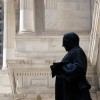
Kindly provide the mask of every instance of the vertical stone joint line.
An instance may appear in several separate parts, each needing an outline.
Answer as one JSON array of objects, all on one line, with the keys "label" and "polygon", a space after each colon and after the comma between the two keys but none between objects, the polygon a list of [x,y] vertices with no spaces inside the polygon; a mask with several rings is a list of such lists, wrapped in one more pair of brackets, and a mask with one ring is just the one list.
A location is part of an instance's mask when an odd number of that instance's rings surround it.
[{"label": "vertical stone joint line", "polygon": [[27,10],[29,9],[32,10],[33,0],[20,0],[20,10],[24,9]]},{"label": "vertical stone joint line", "polygon": [[57,0],[45,0],[45,8],[48,9],[57,9]]}]

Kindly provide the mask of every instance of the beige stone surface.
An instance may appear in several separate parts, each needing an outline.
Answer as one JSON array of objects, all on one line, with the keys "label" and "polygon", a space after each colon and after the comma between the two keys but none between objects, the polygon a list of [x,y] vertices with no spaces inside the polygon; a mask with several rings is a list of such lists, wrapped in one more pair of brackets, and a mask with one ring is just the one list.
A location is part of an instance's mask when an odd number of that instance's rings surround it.
[{"label": "beige stone surface", "polygon": [[[52,79],[51,76],[50,66],[53,62],[60,61],[61,61],[62,58],[66,53],[65,49],[62,46],[62,42],[63,34],[70,31],[74,31],[79,35],[80,39],[80,45],[84,50],[87,56],[90,51],[89,50],[89,44],[92,49],[93,44],[92,46],[90,43],[90,33],[92,20],[91,13],[91,4],[90,0],[39,0],[35,0],[34,5],[34,9],[35,10],[31,9],[31,14],[27,11],[30,11],[30,6],[31,8],[33,4],[34,3],[30,4],[28,0],[23,0],[26,5],[25,4],[23,9],[24,10],[20,9],[20,14],[23,14],[23,16],[20,15],[20,19],[18,20],[17,18],[16,22],[21,20],[22,22],[22,18],[25,23],[20,23],[20,27],[22,26],[27,29],[27,25],[31,26],[31,30],[33,26],[33,30],[34,34],[29,31],[25,30],[20,34],[16,33],[16,35],[11,33],[15,33],[13,29],[11,28],[15,28],[15,24],[10,26],[10,23],[7,24],[7,21],[11,22],[11,21],[10,17],[6,19],[5,23],[6,27],[9,26],[9,37],[11,38],[11,40],[7,41],[9,45],[15,43],[13,47],[6,50],[9,52],[9,59],[4,61],[7,62],[9,79],[4,72],[0,78],[1,81],[2,79],[2,83],[0,83],[0,89],[4,90],[4,93],[1,93],[0,98],[0,100],[50,100],[54,100],[55,94],[54,96],[55,79]],[[95,100],[99,100],[100,96],[99,89],[99,84],[100,82],[98,82],[99,78],[99,70],[97,67],[99,68],[99,62],[98,60],[97,66],[89,62],[90,60],[90,55],[88,58],[88,65],[87,78],[92,86],[90,91],[91,93],[91,97]],[[94,26],[93,25],[94,30],[91,36],[92,37],[93,36],[92,40],[98,44],[99,45],[99,42],[97,43],[95,36],[96,31],[96,22]],[[8,8],[8,10],[4,13],[7,14],[11,14],[11,13]],[[18,18],[19,14],[17,11],[16,17]],[[5,31],[4,35],[6,35],[7,30],[5,29]],[[96,51],[97,49],[96,54],[98,50],[99,49],[94,47]],[[31,16],[32,13],[34,13],[34,16]],[[93,56],[95,61],[97,61],[94,56]],[[19,3],[19,1],[17,1],[17,6]],[[99,0],[97,0],[97,1],[99,5]],[[20,29],[16,31],[20,32]],[[9,84],[9,80],[10,82],[12,84]],[[11,18],[13,18],[13,14]],[[96,16],[96,20],[97,22],[97,18]],[[25,19],[29,19],[29,21],[27,20]],[[31,24],[30,20],[32,20]],[[97,71],[98,70],[98,74]]]},{"label": "beige stone surface", "polygon": [[[72,1],[66,0],[67,1],[61,0],[59,2],[59,0],[54,4],[58,7],[51,9],[53,8],[46,8],[45,11],[45,29],[48,30],[53,30],[51,29],[60,31],[64,30],[66,31],[68,30],[72,31],[79,30],[90,30],[91,26],[91,20],[90,13],[91,15],[90,5],[90,1],[88,0],[86,1],[88,2],[84,1],[80,1],[82,0],[78,1],[76,0]],[[52,3],[48,1],[50,0],[47,0],[47,4],[50,3],[50,4]]]}]

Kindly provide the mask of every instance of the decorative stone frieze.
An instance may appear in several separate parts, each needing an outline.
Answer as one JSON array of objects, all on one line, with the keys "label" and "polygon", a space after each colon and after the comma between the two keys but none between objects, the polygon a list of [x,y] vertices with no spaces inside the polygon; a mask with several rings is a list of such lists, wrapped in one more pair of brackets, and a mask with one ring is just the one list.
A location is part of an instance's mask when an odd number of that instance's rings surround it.
[{"label": "decorative stone frieze", "polygon": [[[25,94],[27,95],[24,97],[22,96],[23,100],[24,98],[26,99],[27,97],[27,100],[29,99],[29,96],[26,96],[29,95],[31,93],[35,95],[36,93],[36,97],[33,98],[39,98],[40,98],[41,96],[42,100],[46,100],[47,97],[48,98],[50,97],[49,93],[50,95],[51,93],[51,98],[53,98],[49,100],[55,100],[54,99],[54,92],[55,82],[55,78],[52,78],[51,75],[51,71],[49,66],[55,61],[51,60],[51,61],[46,60],[48,61],[38,60],[39,61],[35,60],[13,60],[11,61],[12,60],[8,61],[8,67],[9,71],[10,79],[12,86],[15,95],[18,96],[20,94]],[[92,86],[91,91],[93,91],[97,90],[97,86],[95,82],[96,80],[96,75],[97,75],[95,71],[95,68],[93,66],[89,66],[88,69],[87,75],[87,79],[88,79]],[[30,97],[32,98],[34,97]],[[45,95],[42,95],[43,94]],[[21,100],[21,97],[20,98]],[[50,99],[48,99],[47,99],[48,100]]]}]

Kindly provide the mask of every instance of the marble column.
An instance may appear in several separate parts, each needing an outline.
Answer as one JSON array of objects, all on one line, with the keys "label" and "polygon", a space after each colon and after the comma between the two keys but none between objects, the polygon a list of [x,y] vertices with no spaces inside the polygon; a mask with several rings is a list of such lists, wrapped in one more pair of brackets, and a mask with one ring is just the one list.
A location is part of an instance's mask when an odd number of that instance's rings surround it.
[{"label": "marble column", "polygon": [[35,31],[35,1],[33,0],[20,0],[20,25],[18,26],[20,26],[19,30],[19,34],[24,34],[22,33],[27,34],[32,33],[32,35]]},{"label": "marble column", "polygon": [[13,59],[14,57],[15,41],[14,43],[15,31],[15,11],[14,7],[15,9],[14,4],[15,0],[4,0],[4,27],[3,42],[3,68],[1,69],[6,69],[7,67],[7,60],[9,59]]}]

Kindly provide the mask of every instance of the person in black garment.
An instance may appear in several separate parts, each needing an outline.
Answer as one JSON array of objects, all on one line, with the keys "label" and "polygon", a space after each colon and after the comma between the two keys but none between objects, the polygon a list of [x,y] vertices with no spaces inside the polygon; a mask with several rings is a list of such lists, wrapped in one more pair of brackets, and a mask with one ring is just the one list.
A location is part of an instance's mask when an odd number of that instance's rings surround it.
[{"label": "person in black garment", "polygon": [[67,52],[68,50],[68,52],[62,60],[61,62],[57,62],[50,66],[52,74],[52,78],[56,76],[55,89],[55,100],[92,100],[90,94],[89,90],[91,87],[91,86],[87,80],[86,78],[87,64],[87,59],[86,55],[83,50],[79,45],[79,38],[77,34],[73,32],[72,32],[65,34],[63,38],[63,47],[64,47]]}]

